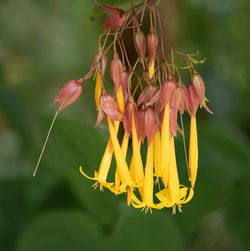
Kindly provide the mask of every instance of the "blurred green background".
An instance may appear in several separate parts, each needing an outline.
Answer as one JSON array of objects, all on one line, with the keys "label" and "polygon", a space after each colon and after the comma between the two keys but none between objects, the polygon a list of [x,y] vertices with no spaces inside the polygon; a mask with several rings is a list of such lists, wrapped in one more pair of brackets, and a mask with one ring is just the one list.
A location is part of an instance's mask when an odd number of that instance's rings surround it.
[{"label": "blurred green background", "polygon": [[[185,52],[200,51],[202,57],[207,57],[207,61],[197,68],[205,79],[210,108],[214,111],[213,117],[201,110],[198,114],[199,148],[199,172],[193,201],[183,206],[183,214],[171,215],[171,210],[154,211],[146,216],[138,210],[127,206],[124,196],[116,197],[106,190],[102,193],[91,188],[92,183],[81,176],[78,167],[82,165],[90,176],[98,167],[108,137],[105,124],[96,129],[93,128],[96,117],[94,102],[94,85],[91,80],[86,83],[79,101],[61,113],[57,120],[36,177],[31,177],[44,139],[55,109],[49,106],[63,84],[69,80],[81,77],[89,68],[93,58],[97,51],[97,39],[102,30],[103,18],[97,18],[93,23],[88,16],[94,6],[94,1],[90,0],[0,0],[0,251],[123,250],[139,251],[154,250],[205,250],[250,250],[249,230],[250,226],[250,146],[249,142],[250,132],[250,34],[249,30],[250,18],[250,0],[162,0],[160,8],[166,22],[170,37],[176,49]],[[111,0],[103,2],[115,2],[122,6],[128,1]]]}]

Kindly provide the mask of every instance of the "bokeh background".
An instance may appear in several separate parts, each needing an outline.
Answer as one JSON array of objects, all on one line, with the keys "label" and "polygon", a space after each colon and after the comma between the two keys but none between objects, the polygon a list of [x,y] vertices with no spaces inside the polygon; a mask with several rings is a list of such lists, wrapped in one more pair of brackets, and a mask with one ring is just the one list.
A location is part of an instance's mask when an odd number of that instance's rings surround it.
[{"label": "bokeh background", "polygon": [[[123,196],[115,198],[111,193],[91,189],[92,183],[81,176],[78,167],[82,164],[90,176],[98,167],[108,136],[105,123],[97,129],[93,128],[97,116],[94,104],[94,85],[91,80],[86,83],[81,98],[73,105],[62,112],[57,120],[36,177],[31,177],[55,109],[49,106],[63,84],[69,80],[81,77],[88,69],[97,50],[97,38],[102,29],[104,17],[100,17],[91,22],[89,16],[95,4],[93,0],[0,0],[0,250],[4,251],[125,250],[137,251],[156,250],[202,250],[207,251],[250,250],[249,230],[250,226],[250,146],[249,142],[250,132],[250,34],[249,30],[250,18],[250,0],[162,0],[160,8],[164,17],[171,40],[177,49],[184,52],[200,51],[202,57],[207,57],[205,64],[196,67],[205,79],[210,108],[215,112],[213,116],[199,110],[198,119],[200,163],[194,198],[189,204],[183,206],[183,213],[172,217],[171,210],[154,211],[150,214],[145,215],[138,210],[126,206],[126,201]],[[107,0],[101,2],[116,3],[123,8],[129,1],[116,0]]]}]

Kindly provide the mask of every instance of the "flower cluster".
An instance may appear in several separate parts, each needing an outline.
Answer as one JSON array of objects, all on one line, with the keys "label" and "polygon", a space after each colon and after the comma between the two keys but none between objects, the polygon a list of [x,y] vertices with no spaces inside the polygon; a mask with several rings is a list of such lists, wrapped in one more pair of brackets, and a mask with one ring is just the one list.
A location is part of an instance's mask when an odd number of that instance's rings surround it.
[{"label": "flower cluster", "polygon": [[[124,11],[115,7],[98,3],[102,8],[111,13],[104,25],[104,31],[99,38],[99,50],[93,61],[92,66],[88,74],[79,80],[72,80],[65,84],[55,100],[59,102],[59,111],[76,101],[82,90],[82,85],[85,80],[93,76],[95,80],[95,99],[98,115],[96,126],[105,118],[108,124],[110,137],[105,150],[98,170],[94,171],[94,177],[87,176],[81,166],[80,170],[85,177],[95,181],[94,187],[107,188],[116,195],[126,193],[128,205],[132,204],[136,208],[144,208],[146,213],[150,208],[159,209],[172,207],[175,213],[177,206],[181,211],[181,205],[186,203],[193,198],[198,166],[198,141],[197,136],[196,113],[199,106],[204,108],[211,112],[206,105],[205,86],[201,77],[194,68],[194,64],[204,62],[195,59],[196,54],[184,54],[174,49],[170,42],[158,8],[153,0],[147,0],[135,6],[133,2],[130,10]],[[183,137],[187,168],[188,186],[180,184],[176,159],[175,140],[178,134]],[[126,45],[123,39],[124,32],[129,32],[133,38],[137,58],[133,63],[128,55]],[[187,153],[182,118],[184,111],[190,115],[189,153]],[[114,85],[113,95],[107,93],[104,86],[106,69],[109,66],[109,73]],[[190,74],[190,82],[186,86],[181,80],[181,70],[188,70]],[[116,168],[112,183],[108,181],[113,155],[116,163]],[[177,55],[185,60],[186,66],[181,67],[176,65],[174,60]],[[141,144],[147,144],[147,156],[144,162],[141,153]],[[127,155],[130,140],[132,144],[132,156],[130,160]],[[119,141],[117,134],[119,130],[124,133],[123,138]],[[112,57],[111,62],[107,62],[106,55],[109,51]],[[145,33],[143,24],[147,22],[148,18],[149,28]]]}]

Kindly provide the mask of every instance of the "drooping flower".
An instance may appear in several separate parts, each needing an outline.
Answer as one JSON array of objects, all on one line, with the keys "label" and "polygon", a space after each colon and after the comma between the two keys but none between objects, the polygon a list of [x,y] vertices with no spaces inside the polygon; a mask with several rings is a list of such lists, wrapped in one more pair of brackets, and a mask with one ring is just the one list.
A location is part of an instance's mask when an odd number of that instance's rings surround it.
[{"label": "drooping flower", "polygon": [[[171,44],[164,27],[160,24],[162,19],[159,10],[153,1],[145,1],[135,6],[132,2],[131,9],[126,12],[116,7],[96,2],[101,7],[112,14],[104,22],[104,31],[100,36],[98,42],[98,52],[94,59],[90,70],[85,76],[76,80],[71,80],[64,85],[54,101],[59,103],[57,111],[51,125],[49,133],[59,112],[77,100],[82,91],[82,85],[84,81],[94,76],[95,84],[95,101],[98,114],[96,125],[97,127],[103,119],[107,121],[109,132],[109,138],[98,169],[93,172],[95,176],[91,177],[85,174],[84,168],[80,168],[81,173],[89,179],[94,181],[94,188],[100,186],[100,190],[106,188],[116,195],[126,194],[128,206],[132,205],[136,208],[141,208],[147,212],[153,209],[172,208],[175,214],[177,206],[181,212],[181,206],[193,199],[198,169],[198,154],[197,113],[199,107],[203,107],[211,113],[206,104],[205,87],[203,79],[194,68],[194,64],[204,62],[195,60],[193,54],[184,54],[175,50]],[[184,149],[189,181],[188,186],[184,186],[182,179],[185,175],[178,176],[181,170],[177,164],[179,153],[175,148],[175,141],[180,135],[183,137]],[[186,153],[185,135],[182,117],[185,112],[190,115],[189,152]],[[137,53],[131,59],[131,50],[127,51],[127,46],[124,35],[129,29],[133,30],[134,48]],[[113,84],[113,95],[107,94],[105,87],[105,71],[108,66]],[[183,84],[181,70],[188,69],[190,73],[190,81],[187,85]],[[150,26],[146,39],[143,32],[144,20],[148,15]],[[186,66],[180,67],[175,64],[175,54],[183,57]],[[112,51],[112,59],[107,61],[106,57]],[[158,50],[158,36],[160,37],[161,46]],[[146,144],[147,149],[146,156],[143,155]],[[39,164],[44,148],[37,163]],[[164,50],[166,44],[170,47]]]},{"label": "drooping flower", "polygon": [[104,30],[108,30],[111,29],[113,30],[121,26],[124,22],[126,18],[127,14],[123,10],[113,6],[100,3],[96,1],[97,4],[104,9],[109,12],[113,14],[107,18],[104,24]]},{"label": "drooping flower", "polygon": [[70,80],[64,85],[54,100],[52,105],[58,102],[59,111],[64,109],[68,106],[76,101],[80,95],[82,91],[82,88],[83,80]]},{"label": "drooping flower", "polygon": [[149,78],[151,79],[153,77],[155,69],[155,60],[157,52],[158,38],[156,34],[154,29],[151,29],[147,36],[147,46],[149,58],[149,65],[148,70]]}]

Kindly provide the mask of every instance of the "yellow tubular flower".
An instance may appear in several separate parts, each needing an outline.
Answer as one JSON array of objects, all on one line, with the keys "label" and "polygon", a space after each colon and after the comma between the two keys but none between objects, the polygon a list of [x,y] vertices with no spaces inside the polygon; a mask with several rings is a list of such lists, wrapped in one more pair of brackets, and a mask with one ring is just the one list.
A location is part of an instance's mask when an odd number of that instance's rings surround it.
[{"label": "yellow tubular flower", "polygon": [[164,207],[164,203],[154,204],[153,199],[154,177],[153,179],[153,145],[152,141],[150,145],[148,145],[147,154],[146,165],[145,170],[145,174],[143,188],[143,198],[142,202],[136,198],[136,197],[133,193],[133,206],[136,208],[145,208],[145,213],[147,213],[148,209],[154,208],[157,209],[161,209]]},{"label": "yellow tubular flower", "polygon": [[158,128],[154,136],[153,141],[154,160],[154,175],[157,177],[162,177],[162,173],[160,167],[160,133]]},{"label": "yellow tubular flower", "polygon": [[140,145],[137,134],[135,124],[134,116],[134,112],[133,111],[132,118],[132,138],[133,156],[133,161],[135,177],[136,184],[139,188],[140,193],[143,198],[143,186],[144,176],[143,165],[141,157],[140,149]]},{"label": "yellow tubular flower", "polygon": [[[111,164],[113,153],[113,148],[112,143],[110,138],[107,145],[103,156],[101,162],[99,169],[99,171],[94,173],[94,178],[92,178],[86,175],[83,171],[81,167],[80,166],[80,170],[83,175],[89,179],[97,181],[95,182],[97,183],[93,186],[98,186],[96,185],[100,184],[100,190],[104,189],[103,188],[103,186],[111,190],[112,192],[112,188],[113,183],[107,183],[106,181],[107,177]],[[119,121],[115,121],[115,133],[117,134],[119,127],[120,122]]]},{"label": "yellow tubular flower", "polygon": [[[126,186],[124,187],[125,186],[120,186],[121,179],[120,178],[118,170],[116,168],[115,179],[115,194],[117,194],[122,193],[126,191]],[[123,138],[121,149],[124,159],[126,160],[127,152],[128,147],[129,137],[125,131]]]},{"label": "yellow tubular flower", "polygon": [[150,80],[151,80],[154,74],[154,69],[155,61],[153,60],[149,62],[148,72]]},{"label": "yellow tubular flower", "polygon": [[[170,144],[170,149],[169,170],[169,176],[168,187],[156,194],[157,198],[163,203],[165,207],[171,207],[175,205],[178,205],[179,210],[181,211],[181,206],[179,205],[189,202],[192,198],[194,193],[192,188],[190,188],[188,197],[187,195],[188,191],[188,188],[184,186],[179,184],[178,172],[176,162],[175,148],[174,141],[174,137],[172,136]],[[175,213],[175,208],[174,211]]]},{"label": "yellow tubular flower", "polygon": [[162,180],[164,184],[165,187],[167,187],[168,183],[168,168],[170,147],[169,144],[169,102],[165,107],[164,115],[163,120],[161,133],[160,152],[160,166],[162,174]]},{"label": "yellow tubular flower", "polygon": [[190,129],[190,134],[189,153],[189,166],[191,181],[191,185],[193,189],[195,184],[197,174],[198,166],[198,144],[197,133],[196,118],[195,116],[191,116]]},{"label": "yellow tubular flower", "polygon": [[116,162],[117,168],[121,181],[124,185],[129,188],[132,187],[133,183],[131,178],[130,175],[128,167],[124,157],[122,153],[120,145],[118,140],[117,137],[114,126],[110,118],[108,117],[107,117],[110,136],[112,143],[114,151]]},{"label": "yellow tubular flower", "polygon": [[[135,185],[137,183],[136,180],[136,176],[137,174],[135,170],[134,155],[133,153],[132,155],[129,169],[130,173],[130,175]],[[133,189],[132,187],[131,192],[132,193],[128,193],[127,196],[127,203],[129,207],[130,204],[132,199]],[[139,140],[139,151],[141,147],[141,140]]]},{"label": "yellow tubular flower", "polygon": [[95,101],[97,110],[99,110],[100,101],[98,100],[100,100],[100,96],[102,91],[102,78],[100,73],[99,72],[98,70],[96,77],[95,93]]},{"label": "yellow tubular flower", "polygon": [[[134,161],[133,154],[132,156],[129,169],[130,175],[132,180],[134,184],[136,184],[135,175],[135,170]],[[129,206],[131,203],[133,191],[133,187],[130,192],[131,193],[127,193],[127,205]]]},{"label": "yellow tubular flower", "polygon": [[122,86],[120,83],[119,90],[116,90],[116,96],[117,104],[119,108],[122,113],[124,112],[124,97],[123,93]]},{"label": "yellow tubular flower", "polygon": [[145,204],[149,206],[152,205],[153,201],[153,188],[154,184],[153,175],[153,146],[152,141],[150,145],[148,145],[147,153],[147,157],[145,169],[145,176],[143,190],[143,200],[145,203]]},{"label": "yellow tubular flower", "polygon": [[179,180],[177,168],[175,151],[174,136],[172,136],[170,142],[170,150],[169,169],[169,176],[168,187],[169,191],[170,201],[175,204],[176,202],[178,205],[179,199]]}]

